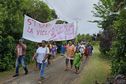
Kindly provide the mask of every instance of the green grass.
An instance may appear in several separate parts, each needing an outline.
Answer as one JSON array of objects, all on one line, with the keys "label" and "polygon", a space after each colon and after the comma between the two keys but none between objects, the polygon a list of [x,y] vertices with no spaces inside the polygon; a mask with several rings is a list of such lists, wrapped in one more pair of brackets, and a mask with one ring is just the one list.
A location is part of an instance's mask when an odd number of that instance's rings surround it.
[{"label": "green grass", "polygon": [[103,84],[101,83],[105,82],[106,78],[110,75],[110,62],[109,61],[102,58],[101,59],[100,53],[98,49],[99,48],[95,46],[94,50],[94,54],[90,59],[87,65],[85,66],[83,71],[81,75],[80,84],[96,84],[94,83],[96,80],[100,82],[100,84]]}]

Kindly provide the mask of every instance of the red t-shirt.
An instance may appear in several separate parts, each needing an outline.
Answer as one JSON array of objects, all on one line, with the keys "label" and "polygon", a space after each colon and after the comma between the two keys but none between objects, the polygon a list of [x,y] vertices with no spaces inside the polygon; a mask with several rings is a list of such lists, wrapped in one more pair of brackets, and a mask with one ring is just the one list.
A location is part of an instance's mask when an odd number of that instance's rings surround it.
[{"label": "red t-shirt", "polygon": [[85,48],[84,51],[85,56],[88,56],[88,48]]}]

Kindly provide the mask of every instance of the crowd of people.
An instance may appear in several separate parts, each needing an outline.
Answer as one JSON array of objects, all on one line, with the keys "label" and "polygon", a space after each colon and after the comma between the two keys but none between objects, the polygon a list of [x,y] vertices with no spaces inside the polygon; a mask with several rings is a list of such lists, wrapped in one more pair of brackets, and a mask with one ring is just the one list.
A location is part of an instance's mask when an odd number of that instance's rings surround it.
[{"label": "crowd of people", "polygon": [[[60,48],[61,56],[64,56],[65,58],[65,66],[66,64],[65,71],[66,71],[70,70],[75,72],[77,74],[79,73],[79,69],[82,62],[83,64],[87,59],[88,61],[89,56],[92,56],[93,46],[87,42],[82,41],[82,42],[75,44],[74,42],[70,41],[66,44],[62,44]],[[34,59],[36,63],[36,67],[39,69],[40,73],[40,79],[44,79],[45,78],[45,74],[44,74],[46,66],[52,64],[51,60],[55,58],[57,54],[57,50],[58,48],[55,42],[50,42],[42,41],[42,42],[37,44],[36,52],[34,54],[32,58],[33,61]],[[22,65],[25,71],[25,74],[28,74],[28,70],[25,59],[26,55],[26,51],[27,47],[24,43],[22,39],[20,39],[16,46],[16,53],[17,57],[16,62],[16,74],[12,77],[15,77],[19,75],[19,64],[23,64]]]},{"label": "crowd of people", "polygon": [[[81,41],[83,42],[76,44],[75,44],[70,41],[69,42],[66,46],[66,66],[65,71],[70,70],[74,71],[73,70],[73,65],[75,68],[75,73],[79,74],[77,73],[79,73],[80,64],[83,63],[88,60],[89,56],[91,56],[92,55],[93,47],[92,45],[86,42]],[[70,64],[70,68],[68,67]]]}]

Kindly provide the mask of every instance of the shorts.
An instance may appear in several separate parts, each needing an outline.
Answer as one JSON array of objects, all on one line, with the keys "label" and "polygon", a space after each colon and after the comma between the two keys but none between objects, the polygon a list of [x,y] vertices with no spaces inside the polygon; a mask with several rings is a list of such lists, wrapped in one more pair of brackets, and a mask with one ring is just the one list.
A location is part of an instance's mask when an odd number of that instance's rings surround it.
[{"label": "shorts", "polygon": [[73,59],[70,59],[66,58],[66,64],[67,66],[70,60],[70,64],[73,65]]}]

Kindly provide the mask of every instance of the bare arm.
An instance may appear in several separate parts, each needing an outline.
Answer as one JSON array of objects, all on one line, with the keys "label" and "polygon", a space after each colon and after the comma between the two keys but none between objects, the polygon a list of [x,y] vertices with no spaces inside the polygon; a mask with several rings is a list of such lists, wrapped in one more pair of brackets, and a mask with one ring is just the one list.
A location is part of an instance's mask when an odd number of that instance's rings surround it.
[{"label": "bare arm", "polygon": [[25,51],[27,47],[26,44],[21,43],[21,47],[22,46]]},{"label": "bare arm", "polygon": [[48,54],[46,54],[46,56],[44,58],[43,62],[46,62],[44,61],[48,58]]},{"label": "bare arm", "polygon": [[49,48],[46,48],[46,56],[44,58],[43,62],[48,58],[49,50]]},{"label": "bare arm", "polygon": [[32,60],[34,60],[37,55],[37,53],[33,53],[35,54],[33,55]]},{"label": "bare arm", "polygon": [[74,46],[73,45],[73,50],[75,56],[76,51],[76,47]]}]

